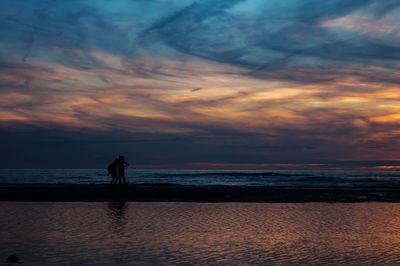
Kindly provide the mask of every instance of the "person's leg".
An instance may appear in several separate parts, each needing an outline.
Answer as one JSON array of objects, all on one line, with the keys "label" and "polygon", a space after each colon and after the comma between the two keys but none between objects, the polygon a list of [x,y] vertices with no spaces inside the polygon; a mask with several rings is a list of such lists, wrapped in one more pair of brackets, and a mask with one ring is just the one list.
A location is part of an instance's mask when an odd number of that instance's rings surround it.
[{"label": "person's leg", "polygon": [[111,184],[116,184],[117,182],[117,175],[118,174],[114,173],[112,175],[112,180]]},{"label": "person's leg", "polygon": [[121,173],[118,173],[118,184],[122,184],[122,178]]},{"label": "person's leg", "polygon": [[125,173],[123,173],[122,176],[124,185],[126,185],[127,184],[125,176]]}]

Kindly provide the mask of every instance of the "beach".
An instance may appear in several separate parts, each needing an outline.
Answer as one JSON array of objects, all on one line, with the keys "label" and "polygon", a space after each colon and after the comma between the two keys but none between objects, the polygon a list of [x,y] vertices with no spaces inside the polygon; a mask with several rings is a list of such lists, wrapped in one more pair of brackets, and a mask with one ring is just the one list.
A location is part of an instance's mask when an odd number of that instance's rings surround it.
[{"label": "beach", "polygon": [[0,201],[117,201],[134,201],[189,202],[271,202],[292,203],[315,202],[400,202],[400,188],[387,187],[367,188],[337,188],[317,187],[305,188],[253,186],[225,186],[221,185],[211,186],[197,186],[166,184],[140,184],[124,186],[120,185],[115,186],[94,184],[95,185],[57,185],[32,184],[28,185],[14,185],[0,186]]},{"label": "beach", "polygon": [[[0,185],[0,209],[3,215],[0,224],[0,259],[15,253],[24,265],[269,265],[400,265],[400,249],[398,243],[400,228],[400,190],[397,173],[383,173],[375,174],[360,172],[347,172],[343,179],[334,178],[332,173],[324,176],[322,172],[302,173],[186,171],[158,171],[128,172],[131,184],[110,186],[108,177],[99,170],[30,170],[8,171],[0,172],[6,177]],[[254,179],[260,180],[255,186]]]},{"label": "beach", "polygon": [[394,203],[203,203],[177,202],[0,202],[2,214],[0,221],[0,260],[11,254],[16,254],[24,265],[400,265],[400,204]]}]

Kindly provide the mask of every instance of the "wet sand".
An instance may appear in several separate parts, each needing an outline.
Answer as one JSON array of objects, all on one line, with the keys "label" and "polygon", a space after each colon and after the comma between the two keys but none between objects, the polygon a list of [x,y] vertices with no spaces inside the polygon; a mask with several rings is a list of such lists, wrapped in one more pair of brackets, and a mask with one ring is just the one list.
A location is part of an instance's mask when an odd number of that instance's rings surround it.
[{"label": "wet sand", "polygon": [[112,201],[116,200],[125,201],[141,201],[178,202],[271,202],[292,203],[315,202],[400,202],[400,188],[282,188],[260,187],[228,186],[189,186],[160,184],[119,186],[111,187],[107,185],[36,185],[0,186],[0,201]]},{"label": "wet sand", "polygon": [[1,217],[0,222],[0,260],[11,254],[18,255],[23,266],[36,265],[292,265],[400,265],[400,204],[393,203],[219,203],[167,202],[0,202]]}]

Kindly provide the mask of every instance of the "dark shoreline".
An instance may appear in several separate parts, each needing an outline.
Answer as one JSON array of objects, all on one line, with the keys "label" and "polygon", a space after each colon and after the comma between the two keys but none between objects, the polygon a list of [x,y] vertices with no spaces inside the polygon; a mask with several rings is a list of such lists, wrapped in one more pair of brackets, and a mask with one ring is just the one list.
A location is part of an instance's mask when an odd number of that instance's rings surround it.
[{"label": "dark shoreline", "polygon": [[167,202],[268,202],[293,203],[318,202],[400,202],[400,188],[384,188],[313,188],[282,188],[260,187],[230,186],[187,186],[181,185],[144,184],[140,185],[130,185],[126,187],[122,186],[111,187],[107,185],[16,185],[0,186],[0,201],[101,201],[131,201],[146,202],[150,201]]}]

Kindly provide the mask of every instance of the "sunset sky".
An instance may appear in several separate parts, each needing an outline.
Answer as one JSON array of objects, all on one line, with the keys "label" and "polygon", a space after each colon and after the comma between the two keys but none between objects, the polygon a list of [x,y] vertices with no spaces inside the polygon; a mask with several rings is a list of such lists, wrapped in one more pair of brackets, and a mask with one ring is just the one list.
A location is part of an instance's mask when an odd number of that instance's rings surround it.
[{"label": "sunset sky", "polygon": [[1,0],[0,5],[0,105],[0,167],[100,167],[121,153],[131,162],[140,167],[254,167],[279,164],[348,164],[352,161],[386,161],[381,164],[396,164],[400,154],[400,0],[203,0],[117,0]]}]

